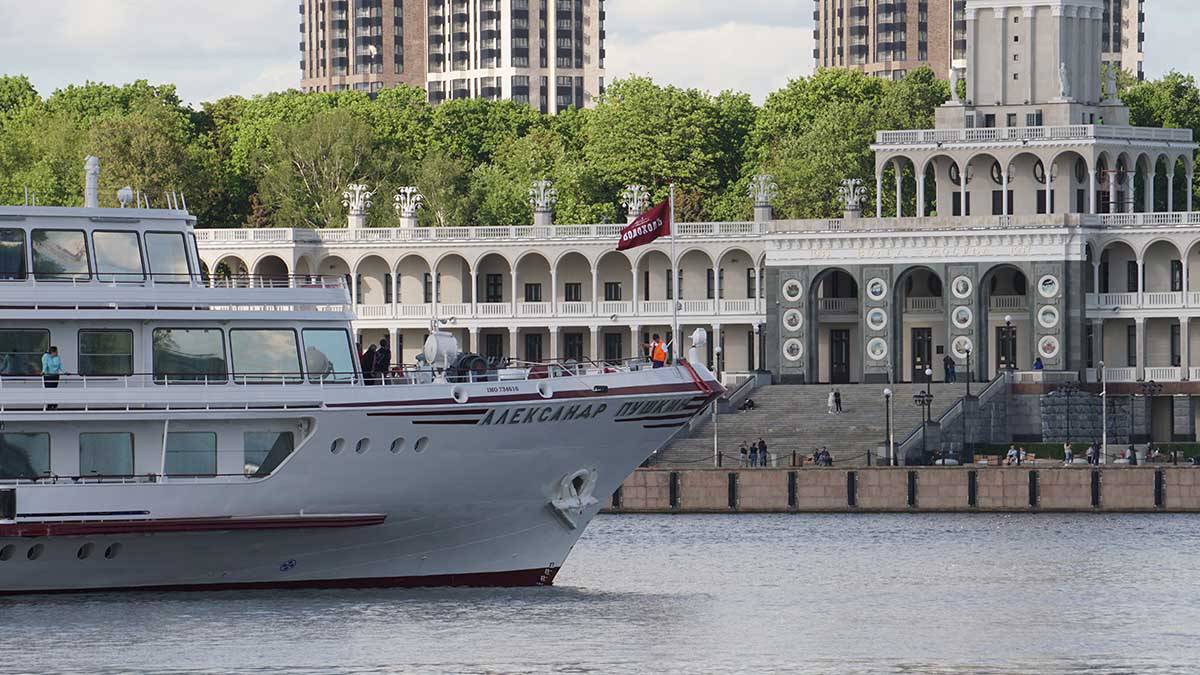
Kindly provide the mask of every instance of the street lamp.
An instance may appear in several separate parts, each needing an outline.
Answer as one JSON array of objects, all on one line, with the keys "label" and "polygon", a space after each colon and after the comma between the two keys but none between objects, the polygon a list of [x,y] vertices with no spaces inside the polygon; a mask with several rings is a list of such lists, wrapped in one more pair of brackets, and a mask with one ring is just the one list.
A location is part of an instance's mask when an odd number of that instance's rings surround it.
[{"label": "street lamp", "polygon": [[1107,396],[1105,369],[1104,361],[1100,360],[1098,364],[1099,368],[1099,375],[1102,386],[1101,396],[1102,402],[1102,428],[1101,457],[1096,459],[1096,464],[1106,463],[1107,455],[1107,410],[1109,406]]},{"label": "street lamp", "polygon": [[[1150,404],[1150,420],[1152,423],[1153,405],[1153,398],[1157,396],[1161,393],[1163,386],[1153,380],[1137,382],[1143,397],[1147,398]],[[1130,413],[1130,446],[1133,447],[1134,443],[1134,420],[1133,407],[1131,404]]]},{"label": "street lamp", "polygon": [[966,397],[970,398],[971,394],[970,389],[970,385],[972,377],[971,364],[971,349],[965,350],[966,362],[966,374],[967,378],[966,385]]},{"label": "street lamp", "polygon": [[1015,370],[1016,351],[1015,344],[1011,344],[1013,341],[1013,336],[1012,315],[1005,315],[1004,319],[1005,323],[1004,339],[1004,345],[1002,345],[1002,355],[1004,350],[1009,350],[1006,361],[1006,365],[1009,370]]},{"label": "street lamp", "polygon": [[[922,420],[922,460],[927,456],[927,425],[930,420],[930,412],[933,396],[929,390],[929,385],[927,381],[927,388],[925,392],[918,391],[913,397],[915,404],[923,409]],[[932,370],[927,368],[926,373],[932,374]]]},{"label": "street lamp", "polygon": [[1056,388],[1055,393],[1065,396],[1067,400],[1067,406],[1066,420],[1067,424],[1066,443],[1071,444],[1071,413],[1070,404],[1072,395],[1078,392],[1080,385],[1076,382],[1065,382],[1060,384]]},{"label": "street lamp", "polygon": [[887,450],[887,458],[889,466],[896,466],[897,464],[894,452],[894,446],[891,425],[892,407],[892,390],[886,387],[883,392],[885,407],[885,443]]}]

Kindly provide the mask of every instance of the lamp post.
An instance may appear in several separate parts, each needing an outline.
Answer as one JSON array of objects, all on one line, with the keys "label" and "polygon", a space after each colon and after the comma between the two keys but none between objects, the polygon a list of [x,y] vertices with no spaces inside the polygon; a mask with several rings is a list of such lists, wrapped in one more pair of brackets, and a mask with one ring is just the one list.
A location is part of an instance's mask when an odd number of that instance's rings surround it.
[{"label": "lamp post", "polygon": [[[1152,424],[1153,398],[1159,395],[1162,389],[1162,385],[1153,380],[1137,382],[1143,397],[1147,398],[1151,406],[1150,413],[1150,420]],[[1134,443],[1134,419],[1133,408],[1131,404],[1130,419],[1130,446],[1133,447]]]},{"label": "lamp post", "polygon": [[892,390],[886,387],[883,391],[885,410],[885,443],[887,451],[887,460],[889,466],[897,466],[894,450],[891,423]]},{"label": "lamp post", "polygon": [[1066,443],[1071,444],[1071,414],[1070,404],[1072,395],[1079,390],[1079,384],[1075,382],[1064,382],[1056,387],[1056,393],[1065,396],[1067,400],[1067,407],[1066,420],[1067,424]]},{"label": "lamp post", "polygon": [[970,385],[972,377],[971,362],[971,349],[965,350],[966,362],[966,374],[967,378],[966,385],[966,395],[969,399],[971,395],[970,389]]},{"label": "lamp post", "polygon": [[1002,349],[1009,350],[1006,360],[1006,365],[1009,370],[1015,370],[1016,351],[1015,344],[1012,344],[1013,340],[1013,335],[1012,316],[1007,314],[1004,318],[1005,323],[1004,342]]},{"label": "lamp post", "polygon": [[1104,361],[1099,361],[1099,375],[1102,386],[1101,396],[1102,402],[1102,427],[1101,456],[1097,460],[1095,464],[1106,463],[1107,455],[1107,412],[1108,404]]},{"label": "lamp post", "polygon": [[927,425],[930,420],[930,410],[933,398],[930,389],[930,384],[929,380],[932,375],[932,368],[927,368],[925,372],[927,379],[927,386],[925,391],[916,393],[913,398],[915,404],[923,409],[922,416],[922,461],[927,455]]}]

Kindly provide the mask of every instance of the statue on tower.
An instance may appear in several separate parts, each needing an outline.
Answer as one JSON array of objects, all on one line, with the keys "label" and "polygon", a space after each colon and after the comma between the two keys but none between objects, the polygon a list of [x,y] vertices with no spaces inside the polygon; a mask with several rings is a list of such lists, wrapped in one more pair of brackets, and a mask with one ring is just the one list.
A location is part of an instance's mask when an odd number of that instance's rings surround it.
[{"label": "statue on tower", "polygon": [[1060,62],[1059,74],[1060,94],[1063,99],[1069,99],[1071,96],[1071,89],[1070,76],[1067,63],[1065,62]]}]

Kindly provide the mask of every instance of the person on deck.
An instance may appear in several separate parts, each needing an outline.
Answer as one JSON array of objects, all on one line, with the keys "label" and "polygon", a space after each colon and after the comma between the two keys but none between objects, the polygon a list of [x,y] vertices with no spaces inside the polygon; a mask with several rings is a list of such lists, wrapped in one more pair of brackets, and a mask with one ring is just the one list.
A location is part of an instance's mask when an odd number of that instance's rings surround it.
[{"label": "person on deck", "polygon": [[[52,345],[47,352],[43,354],[41,361],[41,369],[45,388],[50,389],[56,389],[59,384],[60,376],[66,372],[63,369],[61,359],[59,356],[57,347]],[[49,404],[46,409],[57,409],[58,406],[54,404]]]},{"label": "person on deck", "polygon": [[758,467],[758,448],[756,444],[750,443],[749,449],[750,467]]},{"label": "person on deck", "polygon": [[360,358],[360,364],[365,384],[369,385],[374,384],[374,367],[377,347],[373,342],[363,354]]},{"label": "person on deck", "polygon": [[375,354],[374,360],[373,373],[376,379],[374,383],[379,384],[386,383],[385,379],[391,368],[391,352],[389,346],[389,341],[387,337],[380,338],[379,347]]},{"label": "person on deck", "polygon": [[650,353],[653,368],[660,368],[665,366],[667,358],[665,346],[662,341],[659,334],[655,333],[652,337],[651,341],[648,346]]}]

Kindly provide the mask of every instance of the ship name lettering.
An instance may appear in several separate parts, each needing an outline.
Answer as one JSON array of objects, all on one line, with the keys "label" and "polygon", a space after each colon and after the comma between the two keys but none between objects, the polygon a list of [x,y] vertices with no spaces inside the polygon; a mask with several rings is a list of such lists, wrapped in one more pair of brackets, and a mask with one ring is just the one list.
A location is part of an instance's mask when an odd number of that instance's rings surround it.
[{"label": "ship name lettering", "polygon": [[617,418],[619,419],[624,417],[650,415],[675,412],[685,407],[689,399],[685,398],[625,402],[618,411]]},{"label": "ship name lettering", "polygon": [[536,406],[525,408],[504,409],[499,411],[490,409],[478,425],[484,426],[563,422],[596,418],[607,410],[607,404],[581,405]]}]

